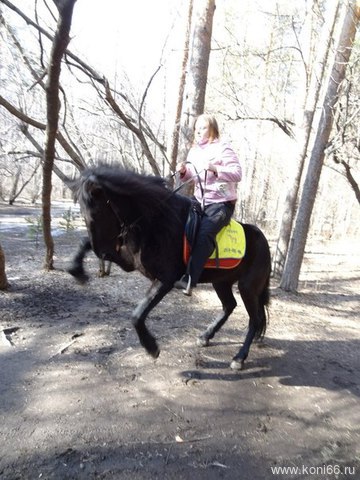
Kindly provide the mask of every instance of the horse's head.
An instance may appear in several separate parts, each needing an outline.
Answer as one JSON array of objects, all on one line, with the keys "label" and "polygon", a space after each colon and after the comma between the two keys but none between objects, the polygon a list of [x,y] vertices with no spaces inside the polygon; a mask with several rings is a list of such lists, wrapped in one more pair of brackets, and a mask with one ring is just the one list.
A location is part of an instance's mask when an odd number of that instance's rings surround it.
[{"label": "horse's head", "polygon": [[[88,169],[83,171],[80,177],[73,183],[72,188],[75,199],[79,202],[82,214],[83,214],[94,253],[101,258],[108,258],[109,252],[113,252],[121,246],[121,241],[119,238],[127,216],[127,208],[122,208],[121,202],[117,202],[117,208],[114,209],[111,190],[103,177],[97,169]],[[123,207],[126,207],[126,202],[123,202]]]}]

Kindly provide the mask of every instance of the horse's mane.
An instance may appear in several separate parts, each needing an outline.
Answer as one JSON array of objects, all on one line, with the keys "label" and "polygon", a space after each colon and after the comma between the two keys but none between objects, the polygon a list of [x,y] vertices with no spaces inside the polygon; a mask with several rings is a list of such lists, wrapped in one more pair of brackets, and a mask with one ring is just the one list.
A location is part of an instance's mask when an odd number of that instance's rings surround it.
[{"label": "horse's mane", "polygon": [[80,177],[73,186],[73,190],[77,199],[82,201],[86,205],[90,205],[91,199],[88,190],[84,187],[86,183],[90,182],[100,187],[112,201],[115,206],[118,197],[125,198],[131,202],[133,211],[140,215],[145,222],[147,221],[151,222],[158,215],[164,216],[169,219],[170,225],[164,225],[165,228],[171,227],[171,220],[176,220],[178,209],[174,207],[175,202],[188,204],[189,200],[172,192],[163,178],[157,176],[141,174],[115,166],[111,166],[104,164],[100,165],[83,171]]},{"label": "horse's mane", "polygon": [[125,195],[129,197],[149,197],[148,199],[150,202],[153,198],[156,203],[156,199],[163,199],[169,195],[170,190],[167,188],[165,180],[163,178],[144,174],[140,174],[130,170],[126,170],[120,167],[112,166],[102,164],[96,167],[91,168],[84,172],[83,176],[96,178],[98,183],[102,185],[103,188],[109,191],[122,196]]}]

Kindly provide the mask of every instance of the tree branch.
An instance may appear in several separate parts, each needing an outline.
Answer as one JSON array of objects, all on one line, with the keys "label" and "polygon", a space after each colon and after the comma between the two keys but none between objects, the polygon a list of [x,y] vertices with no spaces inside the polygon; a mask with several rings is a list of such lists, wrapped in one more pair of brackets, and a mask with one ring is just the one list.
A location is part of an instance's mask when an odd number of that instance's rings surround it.
[{"label": "tree branch", "polygon": [[[13,105],[8,102],[5,98],[0,95],[0,105],[4,107],[10,113],[21,121],[21,122],[34,127],[43,131],[47,130],[46,129],[46,124],[38,121],[30,117],[18,109]],[[65,151],[73,161],[75,165],[80,171],[84,169],[86,165],[84,161],[80,155],[76,153],[69,143],[60,131],[57,131],[56,137],[59,143]]]},{"label": "tree branch", "polygon": [[[108,80],[83,61],[76,55],[66,48],[64,54],[67,64],[77,67],[94,82],[99,84],[105,88],[105,100],[111,107],[116,114],[124,123],[126,127],[136,136],[140,143],[143,151],[155,175],[160,175],[160,171],[155,159],[151,152],[146,140],[143,130],[135,126],[132,119],[126,115],[117,103],[114,98],[111,91]],[[36,29],[51,41],[54,41],[54,36],[49,33],[42,27],[32,20],[8,0],[0,0],[5,5],[16,13],[28,24]],[[147,124],[145,132],[148,137],[159,147],[163,155],[165,155],[165,147],[158,141],[153,133]],[[132,106],[127,97],[123,94],[119,93],[121,97],[130,107],[136,114],[136,109]],[[70,64],[67,60],[67,56],[77,63],[75,64]],[[61,4],[63,1],[56,0],[54,4]]]},{"label": "tree branch", "polygon": [[360,189],[358,184],[355,178],[352,174],[350,165],[346,162],[342,160],[334,153],[333,155],[333,159],[336,164],[341,164],[345,171],[345,176],[354,192],[356,198],[359,204],[360,204]]},{"label": "tree branch", "polygon": [[[8,0],[0,0],[2,3],[15,12],[29,25],[30,25],[36,29],[52,42],[54,41],[54,36],[49,33],[43,28],[35,22],[33,21],[27,16],[19,9]],[[97,72],[84,62],[81,59],[66,48],[65,50],[65,54],[81,65],[84,70],[95,80],[103,84],[105,80]]]},{"label": "tree branch", "polygon": [[269,121],[274,123],[287,135],[291,138],[295,138],[294,132],[293,131],[291,127],[295,125],[293,121],[287,120],[281,120],[275,117],[269,117],[253,116],[255,117],[247,116],[243,116],[237,115],[234,117],[227,115],[228,119],[233,121],[240,120],[244,120]]},{"label": "tree branch", "polygon": [[121,119],[129,130],[133,132],[136,136],[140,142],[144,153],[155,175],[160,175],[160,171],[158,166],[150,150],[143,133],[141,129],[135,126],[134,124],[124,113],[113,97],[108,81],[106,81],[105,86],[105,91],[106,95],[105,98],[108,103],[113,110]]}]

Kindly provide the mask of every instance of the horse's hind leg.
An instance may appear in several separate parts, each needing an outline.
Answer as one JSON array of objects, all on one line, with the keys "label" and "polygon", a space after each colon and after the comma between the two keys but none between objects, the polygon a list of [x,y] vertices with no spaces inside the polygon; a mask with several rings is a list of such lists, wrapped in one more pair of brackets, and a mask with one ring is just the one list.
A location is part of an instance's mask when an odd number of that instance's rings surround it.
[{"label": "horse's hind leg", "polygon": [[216,320],[207,327],[206,331],[199,336],[197,340],[197,346],[209,346],[209,340],[213,338],[217,331],[222,327],[229,317],[237,305],[235,298],[232,292],[232,285],[228,283],[223,283],[219,284],[212,284],[222,304],[223,310]]},{"label": "horse's hind leg", "polygon": [[237,355],[233,359],[230,366],[233,369],[238,370],[243,369],[245,360],[248,356],[251,345],[255,337],[260,337],[264,332],[266,324],[266,318],[264,306],[259,300],[259,296],[243,287],[239,287],[240,293],[246,309],[249,315],[249,325],[246,337],[244,342]]}]

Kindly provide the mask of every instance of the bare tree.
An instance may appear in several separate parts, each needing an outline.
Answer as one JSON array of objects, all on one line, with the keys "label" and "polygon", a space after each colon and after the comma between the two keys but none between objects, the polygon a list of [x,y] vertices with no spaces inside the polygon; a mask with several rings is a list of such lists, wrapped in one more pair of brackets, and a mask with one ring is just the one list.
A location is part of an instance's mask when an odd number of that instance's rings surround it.
[{"label": "bare tree", "polygon": [[[0,95],[0,106],[2,106],[10,113],[19,120],[21,121],[19,128],[23,134],[24,132],[25,126],[31,126],[36,128],[42,131],[46,131],[46,124],[33,119],[24,113],[9,102],[5,98]],[[86,166],[82,157],[72,146],[62,133],[58,130],[56,134],[57,140],[66,153],[71,159],[78,170],[81,170]]]},{"label": "bare tree", "polygon": [[[151,80],[146,89],[139,108],[135,107],[127,94],[117,91],[110,83],[105,76],[98,72],[69,50],[66,47],[64,51],[66,63],[72,72],[76,70],[81,72],[95,89],[99,97],[117,118],[122,126],[129,130],[134,137],[138,140],[142,153],[146,158],[154,174],[159,175],[160,169],[155,157],[150,148],[149,143],[154,144],[166,159],[166,151],[165,147],[158,139],[143,116],[141,112]],[[54,42],[54,36],[44,28],[33,21],[8,0],[0,0],[4,4],[18,15],[28,24],[37,30],[39,34]],[[43,81],[32,67],[23,51],[20,52],[35,79],[36,84],[44,85]],[[65,135],[59,131],[57,139],[60,143],[59,134],[62,140],[70,149],[72,154],[71,158],[74,159],[75,148],[72,148],[73,142],[66,140]],[[0,102],[13,114],[18,109],[8,101],[1,97]],[[82,158],[78,165],[81,163],[80,169],[84,167],[84,162]],[[38,122],[30,124],[39,128],[41,128]],[[63,92],[63,103],[67,102]],[[14,34],[12,31],[11,35],[14,39]],[[21,50],[20,46],[16,45],[19,50]],[[22,120],[26,122],[24,115]],[[79,151],[76,156],[79,157]]]},{"label": "bare tree", "polygon": [[0,290],[4,290],[8,288],[8,283],[5,268],[5,255],[0,243]]},{"label": "bare tree", "polygon": [[360,187],[357,172],[360,165],[360,143],[359,139],[360,119],[360,73],[359,69],[360,57],[360,48],[358,43],[355,43],[351,53],[350,63],[347,68],[346,78],[342,83],[336,113],[332,138],[327,149],[327,158],[330,160],[325,164],[333,169],[345,178],[354,193],[356,200],[360,205]]},{"label": "bare tree", "polygon": [[[244,162],[244,180],[240,186],[238,205],[242,205],[241,218],[245,221],[258,222],[273,238],[279,229],[286,191],[278,185],[288,185],[290,170],[294,173],[298,155],[289,155],[295,130],[294,126],[295,98],[302,98],[297,87],[307,67],[312,66],[314,56],[324,44],[316,33],[317,44],[311,59],[307,61],[302,40],[305,8],[321,9],[330,2],[293,2],[280,12],[268,4],[260,12],[248,1],[218,3],[216,13],[222,20],[211,33],[211,64],[206,76],[206,107],[223,119],[229,119],[227,131]],[[173,119],[169,122],[165,103],[153,108],[146,93],[153,84],[149,81],[142,97],[135,94],[132,83],[127,84],[126,74],[108,80],[68,48],[64,57],[61,79],[63,88],[60,92],[61,107],[53,173],[74,175],[72,164],[78,169],[99,159],[120,162],[126,167],[163,175],[174,168],[177,158],[176,149],[180,142],[175,138],[164,154],[163,131],[171,132]],[[31,151],[40,156],[46,124],[43,120],[46,71],[41,60],[46,58],[48,41],[52,42],[54,29],[24,15],[22,3],[9,0],[0,0],[5,21],[13,28],[11,36],[1,24],[3,67],[0,74],[0,80],[4,85],[0,98],[0,139],[3,149],[0,159],[0,180],[7,197],[16,166],[13,158]],[[187,0],[183,6],[194,6],[194,12],[190,17],[186,11],[183,19],[191,31],[188,44],[184,51],[182,76],[186,83],[183,92],[179,91],[178,111],[183,110],[181,121],[176,121],[175,132],[190,119],[188,106],[196,98],[190,91],[192,58],[196,56],[194,34],[201,22],[197,12],[210,2]],[[347,140],[348,147],[331,151],[329,158],[339,162],[328,162],[327,166],[352,181],[356,175],[356,144],[350,152],[350,144]],[[15,28],[18,18],[27,23],[30,29],[37,30],[39,38],[39,51],[32,51],[34,44],[24,42],[25,30]],[[22,146],[15,124],[22,125],[28,121],[28,134]],[[39,157],[35,156],[29,163],[23,162],[22,178],[26,178]],[[352,130],[347,129],[348,137],[358,130],[356,116],[345,120]],[[328,213],[322,208],[311,232],[323,234],[316,226]],[[316,32],[320,31],[321,17],[315,14],[311,20]],[[73,96],[74,81],[81,83],[84,87]],[[294,193],[295,207],[287,208],[285,213],[296,212],[298,195]],[[257,37],[252,21],[262,29],[264,35]],[[59,182],[53,177],[52,197],[56,193]],[[13,75],[12,61],[15,61],[19,74]],[[31,137],[40,145],[40,150],[31,143]],[[209,36],[209,29],[205,26],[202,32]],[[318,202],[328,202],[321,194]],[[302,133],[295,135],[301,144]],[[349,232],[355,228],[347,224],[346,228]],[[161,117],[164,122],[153,124]],[[164,81],[169,83],[170,77],[164,77]],[[339,227],[335,234],[342,233]],[[21,145],[17,150],[13,145]],[[25,195],[32,185],[32,180]]]},{"label": "bare tree", "polygon": [[360,9],[357,8],[357,2],[354,0],[348,5],[340,36],[333,66],[330,73],[330,77],[323,105],[322,112],[309,164],[296,220],[295,226],[290,244],[283,274],[281,280],[280,287],[287,291],[296,291],[298,287],[299,276],[304,253],[311,215],[315,200],[326,149],[329,139],[333,122],[334,114],[334,109],[338,99],[338,94],[339,86],[345,76],[346,68],[351,52],[356,33],[356,29],[360,18]]},{"label": "bare tree", "polygon": [[179,88],[176,109],[174,126],[169,141],[168,149],[171,167],[171,171],[174,172],[176,168],[179,144],[181,115],[184,101],[184,95],[187,71],[187,66],[189,58],[192,13],[193,9],[193,0],[189,0],[189,4],[185,37],[183,55]]},{"label": "bare tree", "polygon": [[[339,2],[330,1],[328,5],[320,39],[317,42],[317,57],[313,66],[309,66],[309,55],[304,66],[307,80],[305,90],[304,104],[302,108],[302,118],[301,125],[297,128],[296,139],[297,152],[296,155],[296,172],[286,196],[282,218],[280,227],[280,231],[273,260],[273,276],[280,278],[282,274],[288,249],[295,216],[299,189],[310,138],[316,107],[319,97],[320,91],[323,81],[332,38],[334,33],[336,20],[340,7]],[[308,16],[312,15],[312,8]]]},{"label": "bare tree", "polygon": [[55,144],[58,128],[60,104],[59,93],[59,83],[62,59],[70,39],[69,35],[71,26],[73,10],[76,0],[53,0],[59,12],[58,21],[49,62],[48,75],[48,79],[46,87],[47,113],[47,121],[46,136],[44,152],[43,175],[42,202],[43,232],[46,249],[45,263],[44,267],[48,270],[53,269],[54,242],[51,233],[51,202],[52,180],[52,173],[55,155]]},{"label": "bare tree", "polygon": [[17,164],[15,174],[13,178],[13,183],[9,197],[9,205],[13,205],[16,200],[21,194],[35,176],[40,165],[39,161],[36,162],[34,166],[31,170],[29,176],[26,178],[22,178],[24,169],[22,163],[19,161],[24,160],[35,157],[31,152],[23,152],[26,154],[21,156],[21,158],[17,158],[15,162],[13,162]]}]

